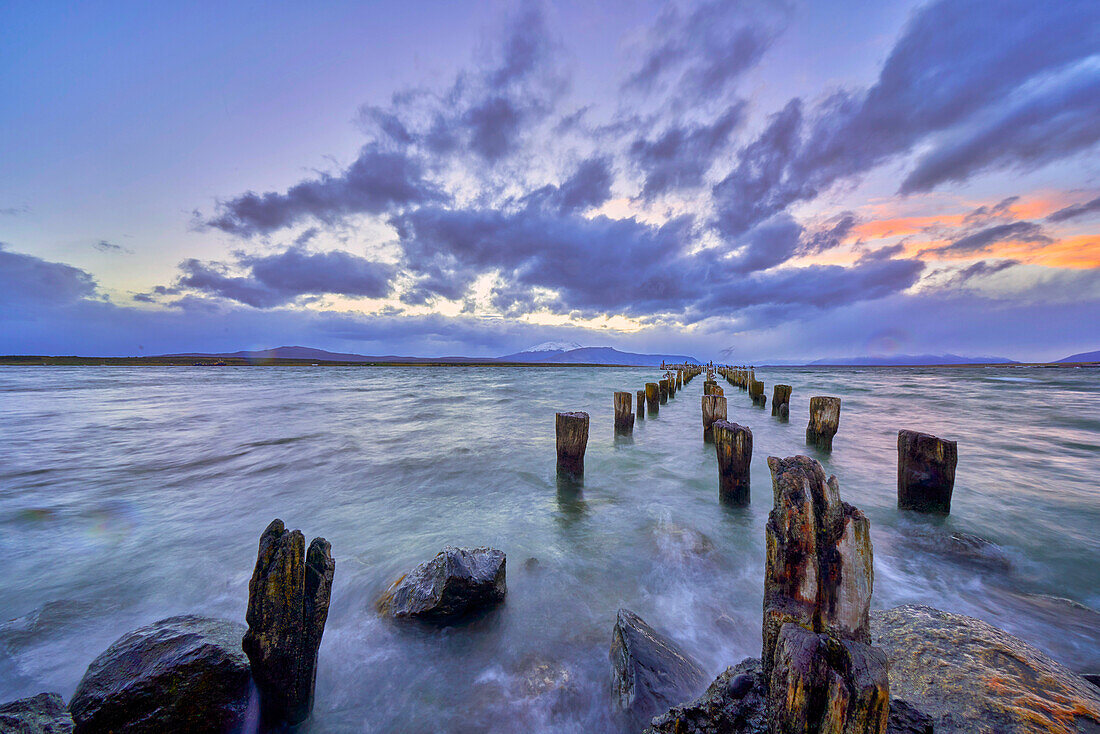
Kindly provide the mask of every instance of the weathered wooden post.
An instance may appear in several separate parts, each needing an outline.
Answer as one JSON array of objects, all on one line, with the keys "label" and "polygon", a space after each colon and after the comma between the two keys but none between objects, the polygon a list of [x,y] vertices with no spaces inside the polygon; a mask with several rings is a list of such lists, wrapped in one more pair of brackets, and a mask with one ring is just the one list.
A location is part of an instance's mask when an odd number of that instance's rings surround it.
[{"label": "weathered wooden post", "polygon": [[724,393],[722,389],[714,379],[704,381],[704,395],[723,395]]},{"label": "weathered wooden post", "polygon": [[619,435],[631,435],[634,424],[634,416],[632,412],[632,407],[633,397],[630,392],[614,392],[615,433]]},{"label": "weathered wooden post", "polygon": [[827,451],[831,451],[832,445],[832,440],[838,429],[841,404],[841,399],[837,397],[821,396],[815,396],[810,399],[810,417],[806,432],[806,442]]},{"label": "weathered wooden post", "polygon": [[662,379],[658,381],[659,389],[659,401],[661,405],[667,404],[668,398],[668,379]]},{"label": "weathered wooden post", "polygon": [[270,726],[301,723],[312,711],[318,651],[327,617],[335,566],[330,545],[324,538],[315,538],[306,550],[303,534],[299,530],[287,531],[282,521],[276,518],[261,535],[256,565],[250,582],[246,618],[248,629],[242,641],[260,696],[260,708],[263,721]]},{"label": "weathered wooden post", "polygon": [[684,374],[683,370],[677,370],[677,377],[676,384],[677,390],[681,390],[683,386],[683,378]]},{"label": "weathered wooden post", "polygon": [[766,704],[770,732],[858,732],[862,734],[884,734],[887,729],[890,694],[886,652],[872,645],[869,616],[874,578],[870,521],[856,508],[841,500],[836,476],[827,478],[819,463],[803,455],[784,459],[768,457],[773,480],[774,505],[765,527],[766,550],[762,666],[767,685]]},{"label": "weathered wooden post", "polygon": [[941,439],[933,435],[900,429],[898,436],[898,509],[949,514],[957,461],[957,442]]},{"label": "weathered wooden post", "polygon": [[589,428],[589,415],[584,411],[556,413],[556,430],[557,468],[559,475],[563,475],[571,479],[579,479],[583,477],[584,471],[584,457],[587,444]]},{"label": "weathered wooden post", "polygon": [[[772,410],[771,415],[784,418],[789,414],[789,402],[792,390],[790,385],[777,384],[773,387]],[[786,414],[780,413],[783,409],[787,410]]]},{"label": "weathered wooden post", "polygon": [[748,505],[750,501],[750,468],[753,438],[750,428],[718,418],[711,426],[716,451],[719,477],[719,497],[721,502],[738,506]]},{"label": "weathered wooden post", "polygon": [[660,395],[659,383],[646,383],[645,391],[648,413],[655,416],[659,413]]},{"label": "weathered wooden post", "polygon": [[640,390],[636,392],[637,400],[637,405],[636,414],[638,420],[643,420],[645,411],[645,402],[646,394],[645,390]]},{"label": "weathered wooden post", "polygon": [[702,410],[703,434],[703,439],[705,443],[713,443],[712,424],[717,420],[727,418],[727,408],[726,397],[719,395],[709,394],[702,396],[701,404]]},{"label": "weathered wooden post", "polygon": [[766,400],[765,387],[762,381],[754,379],[749,382],[749,394],[754,406],[763,408],[766,404]]}]

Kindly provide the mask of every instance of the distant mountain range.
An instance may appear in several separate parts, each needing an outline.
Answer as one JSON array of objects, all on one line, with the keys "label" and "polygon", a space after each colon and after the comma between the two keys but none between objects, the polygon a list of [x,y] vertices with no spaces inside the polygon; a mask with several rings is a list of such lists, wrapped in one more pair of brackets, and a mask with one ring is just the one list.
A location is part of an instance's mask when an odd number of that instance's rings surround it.
[{"label": "distant mountain range", "polygon": [[366,355],[346,353],[337,353],[301,346],[284,346],[271,349],[220,353],[190,353],[158,355],[163,358],[217,360],[232,359],[243,359],[251,361],[261,361],[273,359],[286,359],[325,362],[471,363],[595,364],[633,366],[659,366],[662,362],[675,363],[700,363],[696,359],[683,355],[627,353],[608,347],[583,347],[574,343],[546,342],[516,353],[493,358],[475,358],[454,356],[429,358],[392,355]]},{"label": "distant mountain range", "polygon": [[1059,360],[1057,360],[1057,363],[1092,362],[1100,362],[1100,350],[1075,354]]},{"label": "distant mountain range", "polygon": [[940,365],[986,364],[1016,364],[1016,361],[1001,357],[968,357],[952,354],[932,355],[917,355],[870,356],[846,358],[826,358],[809,362],[808,366],[917,366]]}]

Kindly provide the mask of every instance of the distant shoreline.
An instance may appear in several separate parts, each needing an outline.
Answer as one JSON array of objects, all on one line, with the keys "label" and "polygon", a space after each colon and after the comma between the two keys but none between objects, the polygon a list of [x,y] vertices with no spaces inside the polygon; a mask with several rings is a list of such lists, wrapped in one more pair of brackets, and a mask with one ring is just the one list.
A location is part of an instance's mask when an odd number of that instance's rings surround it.
[{"label": "distant shoreline", "polygon": [[[613,368],[634,367],[660,369],[656,366],[594,363],[552,362],[503,362],[494,360],[432,361],[352,361],[269,358],[253,360],[242,358],[226,358],[222,359],[166,357],[99,357],[20,355],[0,355],[0,366],[94,366],[161,367],[224,366],[228,367],[287,366],[356,366],[361,367],[392,366],[464,366],[469,367],[490,366],[543,367],[604,367]],[[987,363],[884,365],[830,365],[826,364],[804,365],[756,365],[757,368],[786,369],[947,368],[1074,368],[1079,367],[1100,368],[1100,362],[1061,362],[1057,363]]]}]

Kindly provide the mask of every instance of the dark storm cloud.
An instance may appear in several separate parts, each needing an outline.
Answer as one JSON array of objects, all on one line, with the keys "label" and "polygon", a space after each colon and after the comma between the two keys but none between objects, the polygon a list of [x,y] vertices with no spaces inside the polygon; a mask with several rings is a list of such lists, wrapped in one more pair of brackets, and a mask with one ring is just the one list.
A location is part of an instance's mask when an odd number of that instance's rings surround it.
[{"label": "dark storm cloud", "polygon": [[1096,213],[1100,213],[1100,196],[1089,201],[1078,204],[1072,205],[1056,211],[1046,217],[1047,221],[1056,222],[1060,222],[1090,215]]},{"label": "dark storm cloud", "polygon": [[33,256],[10,251],[7,244],[0,242],[0,305],[19,311],[24,307],[54,307],[93,297],[96,290],[95,280],[86,271],[64,264],[46,261]]},{"label": "dark storm cloud", "polygon": [[259,257],[243,257],[237,264],[238,269],[244,268],[248,274],[243,276],[231,275],[225,266],[215,263],[205,263],[195,259],[186,260],[180,266],[182,273],[179,280],[179,286],[259,308],[269,308],[287,304],[302,296],[327,294],[379,298],[388,294],[394,271],[392,266],[367,260],[341,251],[310,253],[295,246],[280,253]]},{"label": "dark storm cloud", "polygon": [[548,185],[534,191],[523,198],[526,203],[555,209],[562,213],[567,213],[600,206],[610,198],[613,176],[610,166],[610,160],[606,158],[593,158],[582,162],[576,169],[560,186]]},{"label": "dark storm cloud", "polygon": [[820,253],[838,247],[851,235],[859,221],[857,217],[853,212],[845,211],[831,218],[820,228],[803,233],[799,253],[808,255]]},{"label": "dark storm cloud", "polygon": [[710,100],[721,97],[729,91],[743,73],[757,64],[782,29],[788,10],[784,4],[775,3],[773,7],[719,1],[699,3],[690,8],[670,3],[662,11],[652,31],[640,65],[625,83],[627,89],[649,92],[672,88],[696,98]]},{"label": "dark storm cloud", "polygon": [[712,123],[699,125],[672,125],[653,138],[640,137],[634,140],[629,149],[629,154],[646,177],[642,192],[643,197],[649,199],[671,190],[695,187],[701,184],[703,176],[714,162],[716,153],[726,145],[732,132],[743,123],[747,104],[740,100]]},{"label": "dark storm cloud", "polygon": [[1032,222],[1021,221],[1006,224],[991,226],[963,236],[947,245],[928,249],[921,252],[957,255],[968,255],[988,252],[997,244],[1005,242],[1019,242],[1045,244],[1053,242],[1052,238],[1046,235],[1041,226]]},{"label": "dark storm cloud", "polygon": [[269,192],[262,194],[251,192],[221,203],[218,216],[207,221],[207,225],[240,236],[267,234],[307,218],[329,223],[351,214],[377,214],[398,207],[438,200],[443,197],[438,188],[426,179],[424,167],[417,161],[400,152],[387,152],[368,144],[348,168],[335,175],[326,174],[296,184],[283,193]]}]

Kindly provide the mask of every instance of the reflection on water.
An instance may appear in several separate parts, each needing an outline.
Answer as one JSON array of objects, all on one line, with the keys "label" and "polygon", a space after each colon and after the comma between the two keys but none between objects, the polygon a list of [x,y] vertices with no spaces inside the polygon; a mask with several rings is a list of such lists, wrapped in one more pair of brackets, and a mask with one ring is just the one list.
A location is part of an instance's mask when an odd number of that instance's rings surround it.
[{"label": "reflection on water", "polygon": [[[635,426],[632,440],[613,437],[612,392],[639,389],[657,370],[478,366],[447,368],[5,368],[0,373],[0,617],[0,701],[51,689],[70,695],[90,660],[127,630],[168,615],[193,612],[242,620],[259,534],[273,517],[331,541],[337,566],[330,617],[321,651],[313,731],[610,731],[608,646],[616,609],[624,605],[672,635],[714,674],[747,655],[759,655],[764,525],[772,499],[766,456],[807,453],[839,477],[842,495],[871,517],[876,559],[875,607],[918,601],[980,617],[1010,630],[1077,668],[1100,669],[1100,566],[1094,562],[1100,546],[1100,389],[1095,371],[1020,369],[760,369],[759,378],[794,385],[788,424],[753,406],[746,393],[727,388],[728,418],[753,430],[752,504],[740,509],[719,504],[714,449],[701,443],[700,378]],[[502,607],[464,626],[440,629],[386,623],[374,614],[374,599],[394,578],[447,545],[492,545],[508,553],[508,599]],[[896,511],[896,430],[905,427],[959,440],[959,465],[952,516],[934,519]],[[556,477],[553,412],[585,409],[592,417],[582,485]],[[839,395],[844,399],[840,427],[831,456],[803,445],[811,395]]]}]

